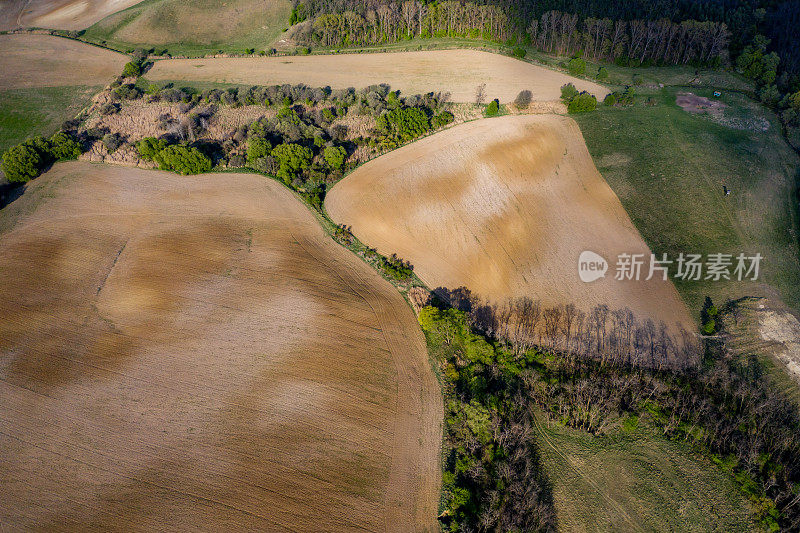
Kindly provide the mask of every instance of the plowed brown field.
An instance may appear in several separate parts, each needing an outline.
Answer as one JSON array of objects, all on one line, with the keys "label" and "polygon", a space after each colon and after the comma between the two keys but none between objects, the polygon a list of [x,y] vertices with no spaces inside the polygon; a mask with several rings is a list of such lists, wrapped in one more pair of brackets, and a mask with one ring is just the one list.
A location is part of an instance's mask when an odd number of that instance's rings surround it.
[{"label": "plowed brown field", "polygon": [[0,35],[0,90],[7,89],[33,87],[49,87],[79,85],[99,85],[108,83],[121,73],[124,65],[129,59],[124,55],[74,40],[47,35],[31,34]]},{"label": "plowed brown field", "polygon": [[79,163],[63,163],[30,184],[25,194],[0,213],[0,389],[0,528],[52,530],[205,530],[317,531],[433,529],[438,499],[441,399],[413,313],[392,285],[326,236],[312,215],[291,193],[275,182],[256,175],[223,174],[182,177],[168,173]]},{"label": "plowed brown field", "polygon": [[153,80],[179,80],[262,85],[290,83],[304,83],[313,87],[362,88],[372,84],[385,83],[407,95],[435,91],[450,92],[455,102],[474,102],[478,85],[486,83],[486,96],[490,99],[498,98],[503,103],[512,101],[522,89],[532,90],[534,100],[551,101],[560,99],[560,86],[571,82],[580,90],[588,90],[601,100],[610,92],[606,88],[597,84],[501,55],[472,50],[440,50],[412,52],[322,55],[282,57],[179,59],[157,61],[146,77]]},{"label": "plowed brown field", "polygon": [[[660,275],[644,282],[649,272],[643,267],[641,281],[615,281],[615,266],[618,254],[645,254],[649,265],[649,249],[629,219],[618,199],[595,168],[577,124],[569,118],[554,115],[512,116],[476,121],[458,126],[419,141],[367,163],[332,188],[324,204],[334,220],[351,226],[357,238],[385,253],[394,252],[413,263],[420,278],[431,286],[466,287],[492,302],[523,296],[537,297],[547,304],[573,303],[585,309],[600,303],[615,308],[629,307],[641,318],[649,317],[672,326],[679,321],[689,329],[692,321],[671,281],[661,281]],[[577,259],[584,249],[601,254],[610,263],[605,278],[584,284],[578,276]]]},{"label": "plowed brown field", "polygon": [[111,14],[141,2],[143,0],[4,0],[3,5],[0,9],[0,30],[4,30],[22,27],[34,27],[73,30],[85,29],[96,22]]}]

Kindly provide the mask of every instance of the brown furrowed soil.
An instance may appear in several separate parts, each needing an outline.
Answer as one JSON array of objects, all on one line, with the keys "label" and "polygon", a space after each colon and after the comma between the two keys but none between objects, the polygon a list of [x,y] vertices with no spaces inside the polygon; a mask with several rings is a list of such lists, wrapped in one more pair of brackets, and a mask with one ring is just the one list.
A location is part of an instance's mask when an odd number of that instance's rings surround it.
[{"label": "brown furrowed soil", "polygon": [[100,85],[110,82],[113,78],[121,73],[124,65],[129,60],[126,56],[104,49],[69,39],[37,34],[0,35],[0,90],[17,88],[86,85]]},{"label": "brown furrowed soil", "polygon": [[372,84],[387,83],[394,89],[408,95],[439,91],[451,93],[454,102],[474,102],[477,86],[485,82],[487,100],[498,98],[503,103],[511,102],[521,90],[532,90],[534,101],[554,101],[560,99],[560,87],[570,81],[580,90],[588,90],[601,100],[610,92],[605,87],[508,57],[474,50],[441,50],[412,52],[321,55],[281,57],[179,59],[157,61],[146,77],[153,80],[177,80],[266,85],[289,83],[295,84],[302,83],[316,87],[330,86],[334,88],[362,88]]},{"label": "brown furrowed soil", "polygon": [[8,273],[0,289],[0,524],[15,530],[325,530],[330,531],[435,529],[440,477],[441,399],[414,314],[397,291],[360,260],[331,241],[302,203],[278,183],[253,174],[217,174],[183,177],[168,173],[74,162],[64,163],[32,182],[23,196],[0,212],[0,271]]},{"label": "brown furrowed soil", "polygon": [[[614,194],[593,164],[576,123],[567,117],[548,115],[502,117],[463,124],[414,143],[367,163],[332,188],[324,202],[334,221],[351,226],[356,237],[384,253],[395,253],[414,264],[416,273],[431,287],[467,287],[485,299],[498,303],[513,297],[532,296],[547,304],[572,303],[587,309],[597,304],[606,304],[612,309],[628,307],[641,318],[649,317],[673,327],[678,321],[690,330],[691,317],[671,282],[661,280],[660,274],[646,282],[650,251]],[[585,249],[602,255],[610,265],[604,279],[584,284],[578,276],[578,257]],[[616,258],[622,253],[646,255],[641,281],[615,281]]]},{"label": "brown furrowed soil", "polygon": [[32,27],[71,30],[79,30],[84,29],[111,14],[141,2],[143,0],[8,0],[3,2],[4,6],[0,10],[0,30],[5,30],[24,27]]}]

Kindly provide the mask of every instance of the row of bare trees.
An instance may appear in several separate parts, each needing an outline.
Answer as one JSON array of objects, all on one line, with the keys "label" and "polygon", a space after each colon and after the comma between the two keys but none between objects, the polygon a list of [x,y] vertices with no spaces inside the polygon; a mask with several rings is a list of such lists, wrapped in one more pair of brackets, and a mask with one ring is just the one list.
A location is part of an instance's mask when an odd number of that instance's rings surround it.
[{"label": "row of bare trees", "polygon": [[628,308],[611,310],[607,305],[598,305],[588,311],[579,309],[574,304],[547,306],[540,301],[529,297],[516,298],[499,305],[481,303],[466,287],[450,291],[441,287],[433,292],[448,305],[469,313],[473,327],[488,336],[506,343],[518,356],[536,346],[561,354],[567,361],[588,357],[607,363],[621,364],[656,369],[682,369],[694,367],[699,363],[700,344],[697,336],[690,333],[681,325],[667,326],[664,322],[657,323],[650,318],[640,319]]},{"label": "row of bare trees", "polygon": [[666,19],[654,20],[636,20],[632,21],[590,18],[580,21],[578,15],[549,10],[538,19],[534,19],[528,28],[530,39],[539,49],[559,55],[570,55],[582,50],[590,59],[614,61],[621,57],[641,63],[648,61],[665,64],[686,64],[692,62],[709,62],[717,58],[725,60],[730,36],[727,26],[723,23],[709,21],[703,22],[688,20],[678,23]]}]

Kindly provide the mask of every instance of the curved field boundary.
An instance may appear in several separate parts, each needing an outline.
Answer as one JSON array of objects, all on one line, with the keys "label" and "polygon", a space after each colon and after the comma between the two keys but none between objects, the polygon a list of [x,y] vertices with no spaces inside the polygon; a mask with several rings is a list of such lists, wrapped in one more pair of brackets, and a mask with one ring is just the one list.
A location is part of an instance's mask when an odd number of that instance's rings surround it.
[{"label": "curved field boundary", "polygon": [[502,102],[511,102],[521,90],[532,90],[534,100],[551,101],[560,99],[560,86],[571,82],[580,90],[588,90],[601,100],[610,92],[606,87],[505,56],[473,50],[461,49],[407,52],[320,55],[281,57],[175,59],[157,61],[147,75],[150,80],[200,81],[248,85],[297,84],[302,83],[312,86],[339,88],[355,87],[360,88],[373,84],[386,83],[405,94],[419,94],[438,91],[451,93],[455,102],[474,102],[478,85],[485,83],[487,99],[497,98]]},{"label": "curved field boundary", "polygon": [[[612,309],[629,307],[638,315],[673,325],[680,321],[688,330],[692,320],[671,281],[644,280],[648,273],[644,268],[642,281],[614,281],[616,257],[622,253],[650,255],[647,247],[614,194],[594,166],[577,125],[569,118],[552,115],[502,117],[463,124],[406,146],[363,165],[331,189],[324,204],[334,221],[351,226],[357,238],[385,254],[394,252],[413,263],[418,276],[431,287],[466,287],[493,303],[520,296],[539,298],[546,304],[573,303],[587,309],[597,304],[608,304]],[[610,265],[605,278],[586,284],[578,278],[577,259],[584,249],[604,255]]]},{"label": "curved field boundary", "polygon": [[279,183],[254,174],[217,174],[183,177],[168,173],[75,162],[59,164],[29,185],[28,192],[0,213],[0,270],[19,273],[0,287],[0,486],[0,522],[14,529],[129,530],[180,529],[298,531],[389,530],[434,530],[439,493],[442,405],[421,332],[403,296],[365,264],[329,238],[303,204]]},{"label": "curved field boundary", "polygon": [[143,0],[6,0],[3,7],[0,11],[0,30],[6,30],[25,27],[32,27],[71,30],[81,30],[86,28],[115,12],[123,10],[138,3]]},{"label": "curved field boundary", "polygon": [[96,46],[86,44],[76,40],[47,35],[25,33],[0,35],[0,89],[28,88],[33,87],[82,86],[104,85],[120,74],[124,65],[128,60],[127,56]]}]

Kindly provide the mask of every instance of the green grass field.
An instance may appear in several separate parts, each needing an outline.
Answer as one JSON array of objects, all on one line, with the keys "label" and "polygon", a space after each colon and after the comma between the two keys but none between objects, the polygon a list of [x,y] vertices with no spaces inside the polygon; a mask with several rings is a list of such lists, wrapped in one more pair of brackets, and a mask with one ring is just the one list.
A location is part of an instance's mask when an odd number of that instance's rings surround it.
[{"label": "green grass field", "polygon": [[717,531],[730,533],[761,530],[750,516],[749,503],[726,472],[683,444],[670,441],[647,428],[639,427],[637,419],[631,419],[620,429],[607,436],[597,437],[584,432],[545,422],[541,416],[536,434],[544,466],[551,482],[560,531]]},{"label": "green grass field", "polygon": [[262,50],[269,47],[288,24],[291,5],[288,0],[198,0],[146,0],[141,3],[105,18],[89,28],[83,36],[86,40],[122,50],[153,46],[160,50],[166,49],[172,55],[201,55],[217,53],[221,51],[242,53],[247,47]]},{"label": "green grass field", "polygon": [[[596,112],[574,116],[580,126],[597,167],[616,193],[635,224],[656,255],[667,253],[672,260],[680,253],[762,253],[762,283],[727,281],[678,282],[676,286],[693,311],[698,311],[706,294],[722,303],[726,299],[752,295],[777,296],[793,309],[800,309],[800,266],[798,262],[798,219],[795,195],[799,165],[798,158],[781,136],[778,118],[741,94],[723,91],[722,101],[729,106],[719,120],[705,115],[691,115],[675,104],[676,94],[682,89],[668,88],[642,91],[635,106],[628,108],[610,108],[601,105]],[[768,131],[734,129],[728,124],[768,125]],[[711,89],[693,89],[694,94],[711,97]],[[652,96],[655,105],[645,106],[646,96]],[[724,196],[723,185],[733,190],[730,196]]]},{"label": "green grass field", "polygon": [[77,115],[81,109],[89,104],[93,95],[99,91],[101,87],[66,86],[4,90],[0,91],[0,153],[29,137],[37,134],[50,135],[56,132],[64,121]]}]

